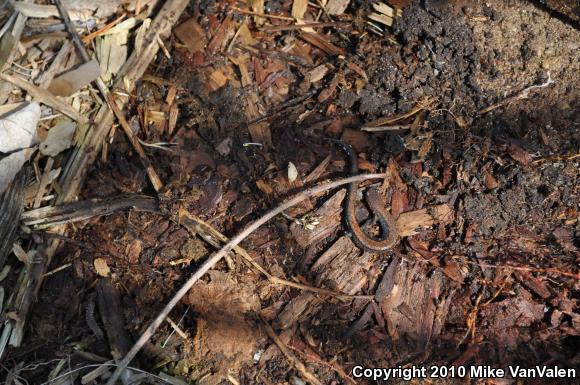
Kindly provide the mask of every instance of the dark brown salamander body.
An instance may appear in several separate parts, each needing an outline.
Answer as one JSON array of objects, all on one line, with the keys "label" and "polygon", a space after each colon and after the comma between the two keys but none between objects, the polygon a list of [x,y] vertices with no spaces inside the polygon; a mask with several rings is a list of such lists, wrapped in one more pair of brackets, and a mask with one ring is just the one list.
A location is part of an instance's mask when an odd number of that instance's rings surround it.
[{"label": "dark brown salamander body", "polygon": [[[348,184],[345,208],[346,214],[346,224],[352,234],[352,238],[355,244],[362,249],[369,251],[384,251],[389,249],[397,243],[398,235],[396,229],[396,221],[381,203],[379,194],[377,189],[373,188],[369,189],[366,200],[380,227],[381,231],[381,238],[375,238],[370,236],[365,233],[356,220],[356,209],[358,182]],[[354,175],[358,174],[358,170],[357,157],[351,146],[341,141],[331,139],[331,141],[339,146],[347,155],[350,166],[349,171],[350,175]]]}]

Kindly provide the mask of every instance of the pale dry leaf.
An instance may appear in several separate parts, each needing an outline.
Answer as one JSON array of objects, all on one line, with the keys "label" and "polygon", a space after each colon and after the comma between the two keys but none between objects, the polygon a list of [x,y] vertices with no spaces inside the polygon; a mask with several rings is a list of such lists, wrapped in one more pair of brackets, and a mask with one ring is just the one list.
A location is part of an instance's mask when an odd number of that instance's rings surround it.
[{"label": "pale dry leaf", "polygon": [[99,18],[106,19],[110,16],[114,14],[123,1],[121,0],[103,0],[99,1],[89,0],[70,0],[66,2],[68,10],[71,11],[82,12],[80,11],[89,12]]},{"label": "pale dry leaf", "polygon": [[8,187],[13,180],[16,175],[21,169],[25,162],[29,159],[31,155],[35,150],[34,148],[27,148],[22,150],[15,152],[1,159],[0,160],[0,194],[2,194]]},{"label": "pale dry leaf", "polygon": [[293,182],[297,179],[298,173],[296,166],[291,162],[289,162],[288,165],[288,171],[287,169],[288,178],[289,182]]},{"label": "pale dry leaf", "polygon": [[48,136],[39,146],[40,152],[44,155],[53,157],[57,155],[61,152],[67,149],[72,145],[72,141],[76,130],[76,124],[69,120],[64,120],[59,122],[48,131]]},{"label": "pale dry leaf", "polygon": [[37,143],[37,126],[41,113],[40,107],[37,102],[16,104],[4,106],[0,109],[0,152],[6,153],[29,147]]},{"label": "pale dry leaf", "polygon": [[48,88],[48,89],[53,95],[65,97],[73,94],[98,78],[101,73],[101,69],[97,60],[92,60],[64,73],[53,79]]},{"label": "pale dry leaf", "polygon": [[109,82],[114,75],[118,73],[125,62],[128,54],[127,44],[128,38],[128,31],[125,31],[117,33],[100,36],[96,39],[97,55],[102,72],[102,81]]},{"label": "pale dry leaf", "polygon": [[94,266],[96,271],[99,276],[106,277],[110,274],[110,269],[105,259],[103,258],[96,258],[94,261]]}]

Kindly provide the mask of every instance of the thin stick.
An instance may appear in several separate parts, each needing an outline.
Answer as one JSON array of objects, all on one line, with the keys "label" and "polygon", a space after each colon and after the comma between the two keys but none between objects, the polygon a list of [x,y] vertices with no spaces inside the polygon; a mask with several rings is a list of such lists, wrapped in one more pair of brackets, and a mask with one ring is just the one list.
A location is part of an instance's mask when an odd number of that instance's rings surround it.
[{"label": "thin stick", "polygon": [[387,174],[367,174],[363,175],[359,175],[319,185],[301,192],[295,195],[269,211],[260,218],[250,224],[212,256],[192,275],[166,305],[140,337],[131,349],[119,364],[117,368],[106,384],[109,385],[114,385],[120,375],[127,366],[141,349],[150,339],[171,311],[188,292],[199,279],[217,263],[229,252],[253,232],[268,221],[282,212],[315,195],[346,184],[371,179],[379,179],[387,177]]},{"label": "thin stick", "polygon": [[269,324],[262,317],[262,325],[264,329],[270,338],[280,350],[286,357],[293,367],[297,369],[306,380],[310,383],[314,385],[322,385],[322,382],[315,376],[311,372],[307,370],[304,364],[300,360],[280,339]]},{"label": "thin stick", "polygon": [[76,121],[82,124],[86,123],[89,120],[70,105],[59,99],[49,92],[36,86],[30,82],[15,76],[12,76],[5,73],[0,73],[0,79],[8,82],[26,91],[31,96],[38,101],[52,108],[53,110],[58,111]]},{"label": "thin stick", "polygon": [[514,95],[511,96],[497,103],[491,105],[478,111],[478,114],[482,115],[505,105],[513,101],[523,99],[527,99],[531,91],[535,89],[539,89],[547,87],[555,83],[555,82],[551,77],[548,71],[548,79],[543,83],[539,85],[533,85],[528,87]]},{"label": "thin stick", "polygon": [[[85,49],[80,37],[76,29],[73,25],[68,11],[66,7],[61,0],[55,0],[55,5],[56,5],[63,20],[66,26],[70,36],[83,62],[87,62],[91,60],[88,54]],[[102,79],[99,76],[95,81],[97,87],[103,96],[105,99],[108,93],[108,89]]]},{"label": "thin stick", "polygon": [[294,18],[290,17],[274,15],[265,14],[249,11],[235,7],[231,7],[231,9],[235,12],[253,16],[264,18],[268,18],[281,20],[290,21],[295,21]]},{"label": "thin stick", "polygon": [[271,26],[265,27],[260,29],[260,31],[269,32],[283,31],[290,30],[295,30],[307,28],[325,27],[329,27],[351,25],[347,22],[319,22],[317,23],[293,24],[289,25],[275,26]]},{"label": "thin stick", "polygon": [[128,138],[139,157],[145,168],[151,182],[155,190],[159,192],[163,185],[159,177],[147,156],[137,137],[129,125],[120,109],[110,93],[107,96],[107,100],[110,107],[114,113]]},{"label": "thin stick", "polygon": [[111,22],[107,24],[101,28],[87,35],[82,38],[82,42],[86,44],[90,43],[94,38],[103,34],[115,26],[119,23],[125,18],[126,14],[127,13],[123,13],[123,14]]},{"label": "thin stick", "polygon": [[[309,286],[273,276],[264,268],[253,259],[245,249],[239,246],[234,246],[233,251],[239,255],[255,269],[261,273],[273,284],[277,284],[315,293],[335,297],[341,300],[364,299],[372,299],[374,296],[364,295],[350,295],[326,289]],[[193,233],[198,233],[205,240],[218,248],[219,243],[211,240],[201,234],[203,232],[211,237],[215,237],[222,242],[226,243],[230,240],[220,232],[200,219],[190,214],[182,208],[179,213],[179,223],[190,230]],[[189,221],[195,222],[194,227]]]}]

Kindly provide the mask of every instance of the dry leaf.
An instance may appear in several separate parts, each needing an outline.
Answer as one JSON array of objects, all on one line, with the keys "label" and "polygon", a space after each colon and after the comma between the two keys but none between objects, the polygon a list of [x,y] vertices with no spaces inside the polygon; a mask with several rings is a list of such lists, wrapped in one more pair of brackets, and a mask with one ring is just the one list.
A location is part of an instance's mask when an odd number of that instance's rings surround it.
[{"label": "dry leaf", "polygon": [[63,120],[58,123],[48,131],[48,136],[39,146],[40,152],[44,155],[53,157],[57,155],[61,152],[69,148],[72,144],[72,140],[74,136],[76,128],[76,124],[69,120]]},{"label": "dry leaf", "polygon": [[96,271],[99,276],[106,277],[110,274],[110,269],[105,259],[101,258],[96,258],[94,261],[94,266]]},{"label": "dry leaf", "polygon": [[40,118],[41,111],[38,103],[33,102],[25,104],[13,104],[0,107],[0,152],[6,153],[32,146],[37,143],[37,125]]},{"label": "dry leaf", "polygon": [[31,154],[36,150],[32,148],[28,148],[13,153],[1,159],[0,160],[0,194],[4,192],[8,187],[16,175],[21,169],[25,162],[29,160]]},{"label": "dry leaf", "polygon": [[91,60],[71,70],[64,73],[53,79],[48,88],[48,89],[53,95],[65,97],[73,94],[98,78],[101,73],[101,69],[97,60]]}]

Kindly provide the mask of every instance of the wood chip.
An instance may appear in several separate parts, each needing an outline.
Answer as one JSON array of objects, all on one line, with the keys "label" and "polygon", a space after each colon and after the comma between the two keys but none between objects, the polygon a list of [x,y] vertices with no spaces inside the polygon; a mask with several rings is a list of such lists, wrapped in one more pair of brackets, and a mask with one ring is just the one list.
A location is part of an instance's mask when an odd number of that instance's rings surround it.
[{"label": "wood chip", "polygon": [[298,175],[298,171],[295,165],[291,162],[289,162],[288,165],[287,174],[289,182],[293,182],[297,179]]},{"label": "wood chip", "polygon": [[330,69],[328,64],[323,64],[316,67],[308,72],[308,79],[311,83],[315,83],[323,79],[326,74],[328,73],[329,69]]},{"label": "wood chip", "polygon": [[397,220],[397,231],[401,237],[410,236],[417,234],[416,230],[420,228],[431,227],[434,223],[434,218],[428,213],[427,209],[421,209],[413,211],[404,213],[403,212]]},{"label": "wood chip", "polygon": [[293,1],[292,10],[292,16],[296,19],[303,19],[308,7],[308,0],[295,0]]},{"label": "wood chip", "polygon": [[372,5],[375,11],[379,13],[389,17],[392,18],[394,17],[394,11],[392,7],[384,3],[380,2],[372,4]]},{"label": "wood chip", "polygon": [[327,38],[317,33],[310,33],[301,31],[299,35],[301,39],[320,49],[326,53],[330,55],[344,55],[345,53],[344,49],[338,47],[328,41]]},{"label": "wood chip", "polygon": [[334,16],[338,15],[342,15],[348,6],[350,2],[350,0],[329,0],[325,7],[325,8],[328,13],[329,14]]},{"label": "wood chip", "polygon": [[194,53],[199,52],[203,52],[205,48],[207,41],[204,29],[200,26],[194,18],[191,18],[177,26],[173,31],[177,38],[184,44],[185,44],[189,51]]},{"label": "wood chip", "polygon": [[96,271],[99,276],[106,277],[110,274],[110,269],[105,259],[101,258],[96,258],[94,261],[94,266]]},{"label": "wood chip", "polygon": [[393,18],[385,15],[374,12],[373,12],[368,15],[370,19],[390,27],[393,23]]}]

